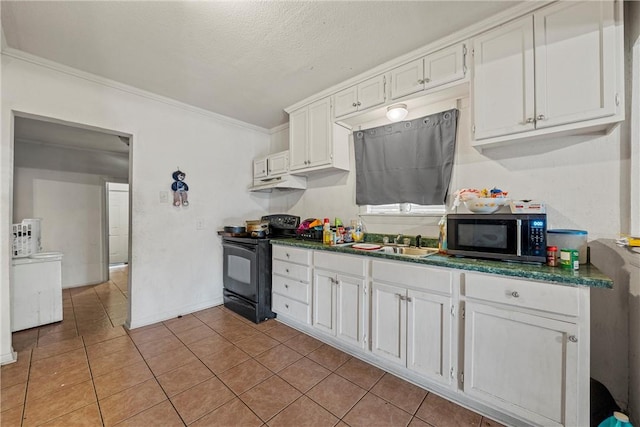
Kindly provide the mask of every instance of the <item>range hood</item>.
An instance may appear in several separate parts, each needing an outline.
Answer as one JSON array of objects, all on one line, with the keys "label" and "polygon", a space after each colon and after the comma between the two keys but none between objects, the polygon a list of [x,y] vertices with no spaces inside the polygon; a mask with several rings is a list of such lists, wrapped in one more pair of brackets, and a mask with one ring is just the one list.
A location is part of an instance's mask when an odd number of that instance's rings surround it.
[{"label": "range hood", "polygon": [[263,180],[254,180],[253,185],[249,187],[249,191],[254,192],[270,192],[274,189],[285,190],[302,189],[306,189],[306,177],[285,174],[276,177],[261,179]]}]

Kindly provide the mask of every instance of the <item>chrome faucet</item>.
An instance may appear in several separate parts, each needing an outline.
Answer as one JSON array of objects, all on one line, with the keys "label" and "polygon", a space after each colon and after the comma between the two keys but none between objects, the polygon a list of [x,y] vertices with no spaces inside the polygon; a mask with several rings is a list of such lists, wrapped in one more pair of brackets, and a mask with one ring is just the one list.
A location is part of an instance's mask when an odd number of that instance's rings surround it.
[{"label": "chrome faucet", "polygon": [[398,245],[402,243],[402,234],[399,234],[395,237],[394,242],[394,243]]}]

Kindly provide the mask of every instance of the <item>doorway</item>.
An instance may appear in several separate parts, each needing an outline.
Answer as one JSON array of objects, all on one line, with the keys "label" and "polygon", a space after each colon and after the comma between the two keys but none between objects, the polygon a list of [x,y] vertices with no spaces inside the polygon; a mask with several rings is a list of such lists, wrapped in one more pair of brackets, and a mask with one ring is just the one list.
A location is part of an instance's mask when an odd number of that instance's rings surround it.
[{"label": "doorway", "polygon": [[[86,328],[110,324],[114,326],[124,324],[129,316],[130,309],[129,292],[129,217],[130,135],[75,123],[66,122],[44,117],[15,113],[14,122],[13,196],[12,223],[17,223],[26,218],[41,218],[41,239],[43,251],[59,251],[63,253],[62,268],[63,299],[69,299],[90,290],[96,294],[101,310],[100,324],[85,319]],[[109,269],[111,248],[107,222],[110,216],[119,219],[119,231],[114,234],[115,262],[124,267],[116,273],[116,286],[111,282]],[[121,190],[112,209],[108,208],[108,186]],[[106,295],[108,289],[120,294],[117,299]],[[78,317],[73,313],[69,313],[69,318]]]}]

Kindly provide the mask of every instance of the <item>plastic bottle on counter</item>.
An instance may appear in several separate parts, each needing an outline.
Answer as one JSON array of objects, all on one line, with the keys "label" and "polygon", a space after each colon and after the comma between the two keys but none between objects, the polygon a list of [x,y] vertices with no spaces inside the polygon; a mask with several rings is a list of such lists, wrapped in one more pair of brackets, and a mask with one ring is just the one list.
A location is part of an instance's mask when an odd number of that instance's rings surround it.
[{"label": "plastic bottle on counter", "polygon": [[447,229],[446,231],[447,225],[447,218],[445,214],[441,219],[438,224],[439,228],[438,247],[439,253],[447,253]]},{"label": "plastic bottle on counter", "polygon": [[333,234],[331,230],[330,225],[329,218],[324,218],[323,229],[323,244],[326,245],[331,245],[333,242]]}]

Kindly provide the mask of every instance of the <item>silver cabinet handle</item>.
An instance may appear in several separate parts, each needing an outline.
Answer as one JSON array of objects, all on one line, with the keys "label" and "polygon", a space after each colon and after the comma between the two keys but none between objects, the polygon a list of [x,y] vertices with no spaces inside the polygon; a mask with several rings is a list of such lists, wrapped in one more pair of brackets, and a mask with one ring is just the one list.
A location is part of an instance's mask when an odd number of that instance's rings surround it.
[{"label": "silver cabinet handle", "polygon": [[578,338],[574,335],[570,335],[568,338],[569,341],[573,343],[577,343],[578,342]]},{"label": "silver cabinet handle", "polygon": [[404,298],[404,296],[402,294],[398,293],[396,293],[395,296],[396,296],[401,300],[405,299]]},{"label": "silver cabinet handle", "polygon": [[529,124],[534,122],[534,118],[527,118],[526,120],[526,124],[527,123]]},{"label": "silver cabinet handle", "polygon": [[329,279],[332,284],[336,283],[335,282],[335,279],[332,277],[329,278]]},{"label": "silver cabinet handle", "polygon": [[424,81],[426,83],[428,83],[432,80],[429,78],[425,78]]},{"label": "silver cabinet handle", "polygon": [[518,292],[517,291],[513,291],[511,294],[514,298],[518,298],[520,296]]},{"label": "silver cabinet handle", "polygon": [[361,106],[361,102],[359,100],[357,103],[357,106]]},{"label": "silver cabinet handle", "polygon": [[354,102],[353,104],[352,102],[352,106],[354,107],[357,107],[358,104]]},{"label": "silver cabinet handle", "polygon": [[539,114],[536,118],[537,121],[541,121],[546,120],[546,119],[545,115],[541,114]]},{"label": "silver cabinet handle", "polygon": [[405,297],[406,301],[408,302],[412,302],[412,298],[410,297]]},{"label": "silver cabinet handle", "polygon": [[425,80],[423,79],[419,79],[418,82],[420,84],[424,84],[425,82]]}]

